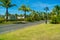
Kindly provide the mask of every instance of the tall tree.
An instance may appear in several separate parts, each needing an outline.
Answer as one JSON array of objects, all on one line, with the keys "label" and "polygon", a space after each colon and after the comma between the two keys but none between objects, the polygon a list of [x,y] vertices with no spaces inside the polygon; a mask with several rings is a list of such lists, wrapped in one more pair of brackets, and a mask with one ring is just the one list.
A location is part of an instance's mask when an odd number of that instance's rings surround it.
[{"label": "tall tree", "polygon": [[6,21],[8,21],[8,8],[15,6],[17,6],[15,4],[11,4],[11,0],[0,0],[0,6],[7,8],[6,9]]},{"label": "tall tree", "polygon": [[56,12],[56,15],[59,16],[60,6],[58,5],[56,5],[53,9],[54,12]]},{"label": "tall tree", "polygon": [[18,18],[18,14],[16,12],[15,16],[16,18],[16,22],[18,20],[17,16]]},{"label": "tall tree", "polygon": [[18,10],[23,10],[25,12],[24,15],[26,19],[26,12],[29,12],[31,9],[30,8],[25,6],[26,5],[22,5],[19,9],[18,7]]},{"label": "tall tree", "polygon": [[44,9],[46,12],[46,19],[45,23],[47,24],[48,15],[47,11],[48,13],[49,8],[47,7],[44,8]]},{"label": "tall tree", "polygon": [[59,15],[60,11],[60,6],[58,5],[54,6],[54,7],[52,11],[52,18],[51,16],[52,20],[52,24],[53,23],[55,24],[60,23],[60,13]]},{"label": "tall tree", "polygon": [[40,19],[40,15],[38,11],[32,10],[30,15],[33,20],[35,21],[39,21]]}]

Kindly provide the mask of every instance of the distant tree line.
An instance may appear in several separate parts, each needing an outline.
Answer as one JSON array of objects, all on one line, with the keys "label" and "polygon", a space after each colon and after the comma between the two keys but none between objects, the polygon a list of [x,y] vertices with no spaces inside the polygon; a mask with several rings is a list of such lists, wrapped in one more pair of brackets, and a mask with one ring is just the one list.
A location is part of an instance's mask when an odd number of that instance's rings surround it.
[{"label": "distant tree line", "polygon": [[[17,19],[17,16],[24,16],[26,18],[22,19],[23,20],[25,21],[33,22],[33,21],[40,21],[40,20],[45,20],[46,25],[48,23],[48,19],[50,21],[50,23],[52,23],[52,24],[59,24],[60,23],[60,6],[59,5],[56,5],[56,6],[55,5],[51,12],[48,12],[49,11],[49,7],[45,7],[43,10],[45,10],[46,12],[40,12],[40,11],[36,11],[25,5],[21,5],[21,7],[18,8],[19,11],[21,10],[24,11],[24,14],[22,15],[15,14],[16,17],[16,20],[19,20]],[[13,4],[11,3],[11,0],[0,0],[0,6],[1,6],[3,7],[6,8],[6,19],[3,18],[3,17],[0,17],[0,21],[5,20],[7,22],[8,21],[9,12],[8,11],[9,8],[10,8],[17,5],[16,4]],[[28,15],[26,14],[26,12],[30,12],[30,14]],[[21,19],[20,20],[21,20]]]}]

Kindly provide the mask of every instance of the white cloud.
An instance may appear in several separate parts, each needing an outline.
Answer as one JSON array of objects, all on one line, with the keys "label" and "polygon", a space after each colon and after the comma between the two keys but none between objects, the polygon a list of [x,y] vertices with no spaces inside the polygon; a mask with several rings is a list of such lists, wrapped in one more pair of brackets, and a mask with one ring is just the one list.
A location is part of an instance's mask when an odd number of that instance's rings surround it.
[{"label": "white cloud", "polygon": [[55,5],[58,5],[56,4],[51,4],[39,2],[35,3],[34,2],[31,6],[33,9],[42,11],[45,7],[48,7],[49,9],[49,11],[51,11]]},{"label": "white cloud", "polygon": [[48,3],[37,2],[38,3],[34,3],[30,6],[35,7],[39,7],[43,8],[47,6],[47,7],[51,7],[55,5],[56,4],[46,4]]}]

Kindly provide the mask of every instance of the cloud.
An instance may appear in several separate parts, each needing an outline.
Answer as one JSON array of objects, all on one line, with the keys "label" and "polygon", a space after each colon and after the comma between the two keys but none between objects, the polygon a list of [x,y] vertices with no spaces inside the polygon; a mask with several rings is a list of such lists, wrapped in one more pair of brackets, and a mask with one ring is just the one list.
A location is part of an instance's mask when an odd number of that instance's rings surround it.
[{"label": "cloud", "polygon": [[35,7],[39,7],[43,8],[47,6],[47,7],[51,7],[55,5],[56,4],[51,4],[39,2],[35,3],[34,3],[30,6]]},{"label": "cloud", "polygon": [[51,11],[55,5],[58,5],[56,4],[51,4],[39,2],[35,2],[37,3],[32,3],[31,6],[34,10],[37,10],[44,11],[44,8],[47,7],[49,8],[49,11]]}]

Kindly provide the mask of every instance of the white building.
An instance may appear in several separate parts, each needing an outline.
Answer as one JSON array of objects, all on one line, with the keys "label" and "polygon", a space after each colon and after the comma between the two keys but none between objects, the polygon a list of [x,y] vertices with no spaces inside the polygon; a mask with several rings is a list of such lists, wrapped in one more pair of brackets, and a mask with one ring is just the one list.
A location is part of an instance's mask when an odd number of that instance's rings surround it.
[{"label": "white building", "polygon": [[17,19],[24,19],[25,17],[24,16],[22,17],[18,16]]},{"label": "white building", "polygon": [[[19,16],[18,15],[16,19],[16,16],[11,16],[13,15],[9,16],[8,15],[8,20],[13,20],[20,19],[24,19],[26,17],[22,16],[24,17]],[[5,18],[6,20],[6,15]]]}]

